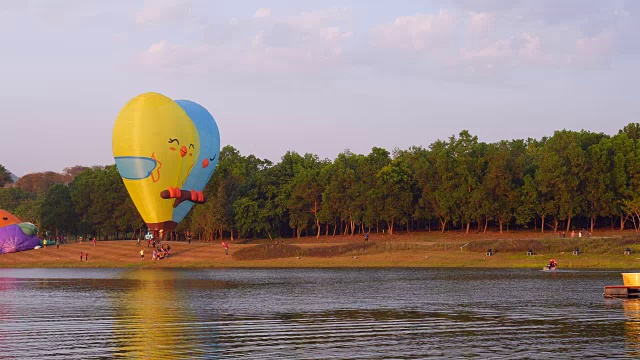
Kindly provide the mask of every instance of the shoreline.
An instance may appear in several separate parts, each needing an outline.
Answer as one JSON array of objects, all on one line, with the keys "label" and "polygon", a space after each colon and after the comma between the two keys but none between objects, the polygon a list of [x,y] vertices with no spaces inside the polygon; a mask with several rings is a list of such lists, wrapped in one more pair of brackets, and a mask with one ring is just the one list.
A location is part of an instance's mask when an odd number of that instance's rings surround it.
[{"label": "shoreline", "polygon": [[[542,270],[551,257],[558,261],[560,270],[578,269],[627,270],[640,269],[640,238],[633,231],[613,232],[589,239],[559,239],[557,235],[517,232],[506,234],[415,233],[389,236],[373,233],[371,242],[365,245],[359,236],[343,236],[315,238],[285,239],[286,245],[273,245],[267,240],[234,243],[229,241],[229,255],[225,255],[224,249],[219,242],[199,242],[167,241],[172,246],[169,258],[155,261],[151,260],[152,249],[141,242],[141,246],[136,246],[136,240],[121,240],[99,241],[95,247],[90,242],[62,244],[58,250],[55,246],[40,249],[0,255],[0,269],[21,268],[156,268],[221,269],[242,268],[249,269],[288,268],[526,268]],[[238,260],[240,254],[247,254],[247,249],[255,250],[261,246],[265,249],[279,246],[297,249],[299,255],[265,259],[253,258]],[[536,247],[535,255],[528,256],[523,248]],[[79,260],[79,252],[88,252],[89,261]],[[581,255],[572,255],[573,246],[581,246]],[[495,253],[492,257],[485,254],[487,247],[493,247]],[[632,248],[631,255],[623,255],[624,247]],[[139,252],[144,248],[145,260],[140,260]],[[322,256],[306,256],[306,252],[313,255],[321,252]]]}]

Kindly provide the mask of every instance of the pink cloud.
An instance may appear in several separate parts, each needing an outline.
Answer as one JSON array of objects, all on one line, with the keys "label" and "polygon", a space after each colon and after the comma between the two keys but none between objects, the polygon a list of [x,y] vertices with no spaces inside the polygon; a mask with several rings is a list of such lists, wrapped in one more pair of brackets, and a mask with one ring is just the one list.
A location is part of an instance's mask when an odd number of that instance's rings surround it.
[{"label": "pink cloud", "polygon": [[419,14],[408,16],[397,17],[393,23],[385,24],[380,25],[373,29],[371,42],[373,46],[383,48],[397,48],[419,50],[430,48],[446,47],[452,45],[454,31],[456,23],[456,16],[449,12],[442,10],[436,14]]}]

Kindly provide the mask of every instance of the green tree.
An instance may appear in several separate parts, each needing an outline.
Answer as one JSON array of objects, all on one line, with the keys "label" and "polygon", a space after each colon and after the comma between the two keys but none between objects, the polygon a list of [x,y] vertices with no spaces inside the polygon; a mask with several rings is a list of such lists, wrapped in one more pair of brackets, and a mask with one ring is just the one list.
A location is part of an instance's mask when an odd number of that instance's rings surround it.
[{"label": "green tree", "polygon": [[613,148],[611,140],[607,137],[602,139],[599,143],[589,146],[586,153],[587,157],[586,165],[582,177],[584,181],[583,191],[585,199],[584,210],[586,214],[590,219],[590,229],[593,233],[597,216],[609,216],[615,213],[614,196],[614,182],[612,179],[614,172],[614,157]]},{"label": "green tree", "polygon": [[70,231],[75,229],[75,225],[77,218],[68,187],[62,184],[55,184],[50,187],[45,196],[41,208],[41,226],[43,229],[55,231],[56,235],[60,232],[66,234]]},{"label": "green tree", "polygon": [[413,181],[410,170],[404,161],[400,157],[393,160],[390,164],[383,167],[378,174],[377,197],[378,195],[383,205],[381,216],[387,221],[389,234],[393,235],[395,220],[400,220],[406,223],[413,212],[413,196],[412,189]]},{"label": "green tree", "polygon": [[12,180],[11,174],[1,163],[0,165],[0,188],[3,188],[6,184],[10,184],[13,183],[13,178]]},{"label": "green tree", "polygon": [[541,152],[537,181],[543,192],[550,193],[549,202],[553,209],[552,213],[555,217],[554,233],[557,229],[559,219],[566,219],[566,230],[570,231],[572,217],[581,213],[584,195],[581,189],[581,173],[585,170],[586,160],[586,155],[577,140],[577,133],[564,130],[555,132],[553,136],[546,142]]},{"label": "green tree", "polygon": [[3,209],[12,213],[25,201],[29,199],[33,199],[36,197],[35,194],[31,194],[26,192],[19,188],[13,187],[7,188],[0,188],[0,209]]}]

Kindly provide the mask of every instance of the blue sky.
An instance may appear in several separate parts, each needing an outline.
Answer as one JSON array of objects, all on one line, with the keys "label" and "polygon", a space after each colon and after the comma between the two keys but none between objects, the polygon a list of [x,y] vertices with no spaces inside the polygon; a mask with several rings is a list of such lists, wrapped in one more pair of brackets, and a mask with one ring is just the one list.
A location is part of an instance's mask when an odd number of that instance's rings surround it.
[{"label": "blue sky", "polygon": [[639,61],[640,1],[535,0],[463,0],[370,2],[366,1],[200,1],[192,0],[130,1],[0,1],[0,39],[3,43],[0,89],[0,163],[19,176],[35,171],[60,171],[67,166],[112,164],[111,134],[116,115],[130,98],[149,90],[177,99],[191,99],[208,108],[219,124],[222,145],[232,144],[243,153],[277,161],[288,149],[332,159],[347,148],[356,153],[368,153],[373,146],[405,149],[413,145],[425,146],[466,129],[486,142],[528,137],[539,138],[560,129],[585,130],[613,134],[630,122],[637,122],[640,109],[636,88],[640,81]]}]

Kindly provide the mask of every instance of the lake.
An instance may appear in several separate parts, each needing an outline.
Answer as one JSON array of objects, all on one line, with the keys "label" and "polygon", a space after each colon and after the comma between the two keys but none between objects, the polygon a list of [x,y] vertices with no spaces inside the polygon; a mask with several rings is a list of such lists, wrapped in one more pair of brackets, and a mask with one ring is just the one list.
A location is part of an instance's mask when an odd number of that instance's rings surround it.
[{"label": "lake", "polygon": [[225,270],[109,269],[0,269],[0,357],[13,359],[43,357],[50,359],[78,359],[123,357],[156,359],[160,358],[369,359],[474,358],[640,358],[640,301],[603,298],[603,286],[622,284],[621,271],[561,271],[554,273],[522,269],[231,269]]}]

